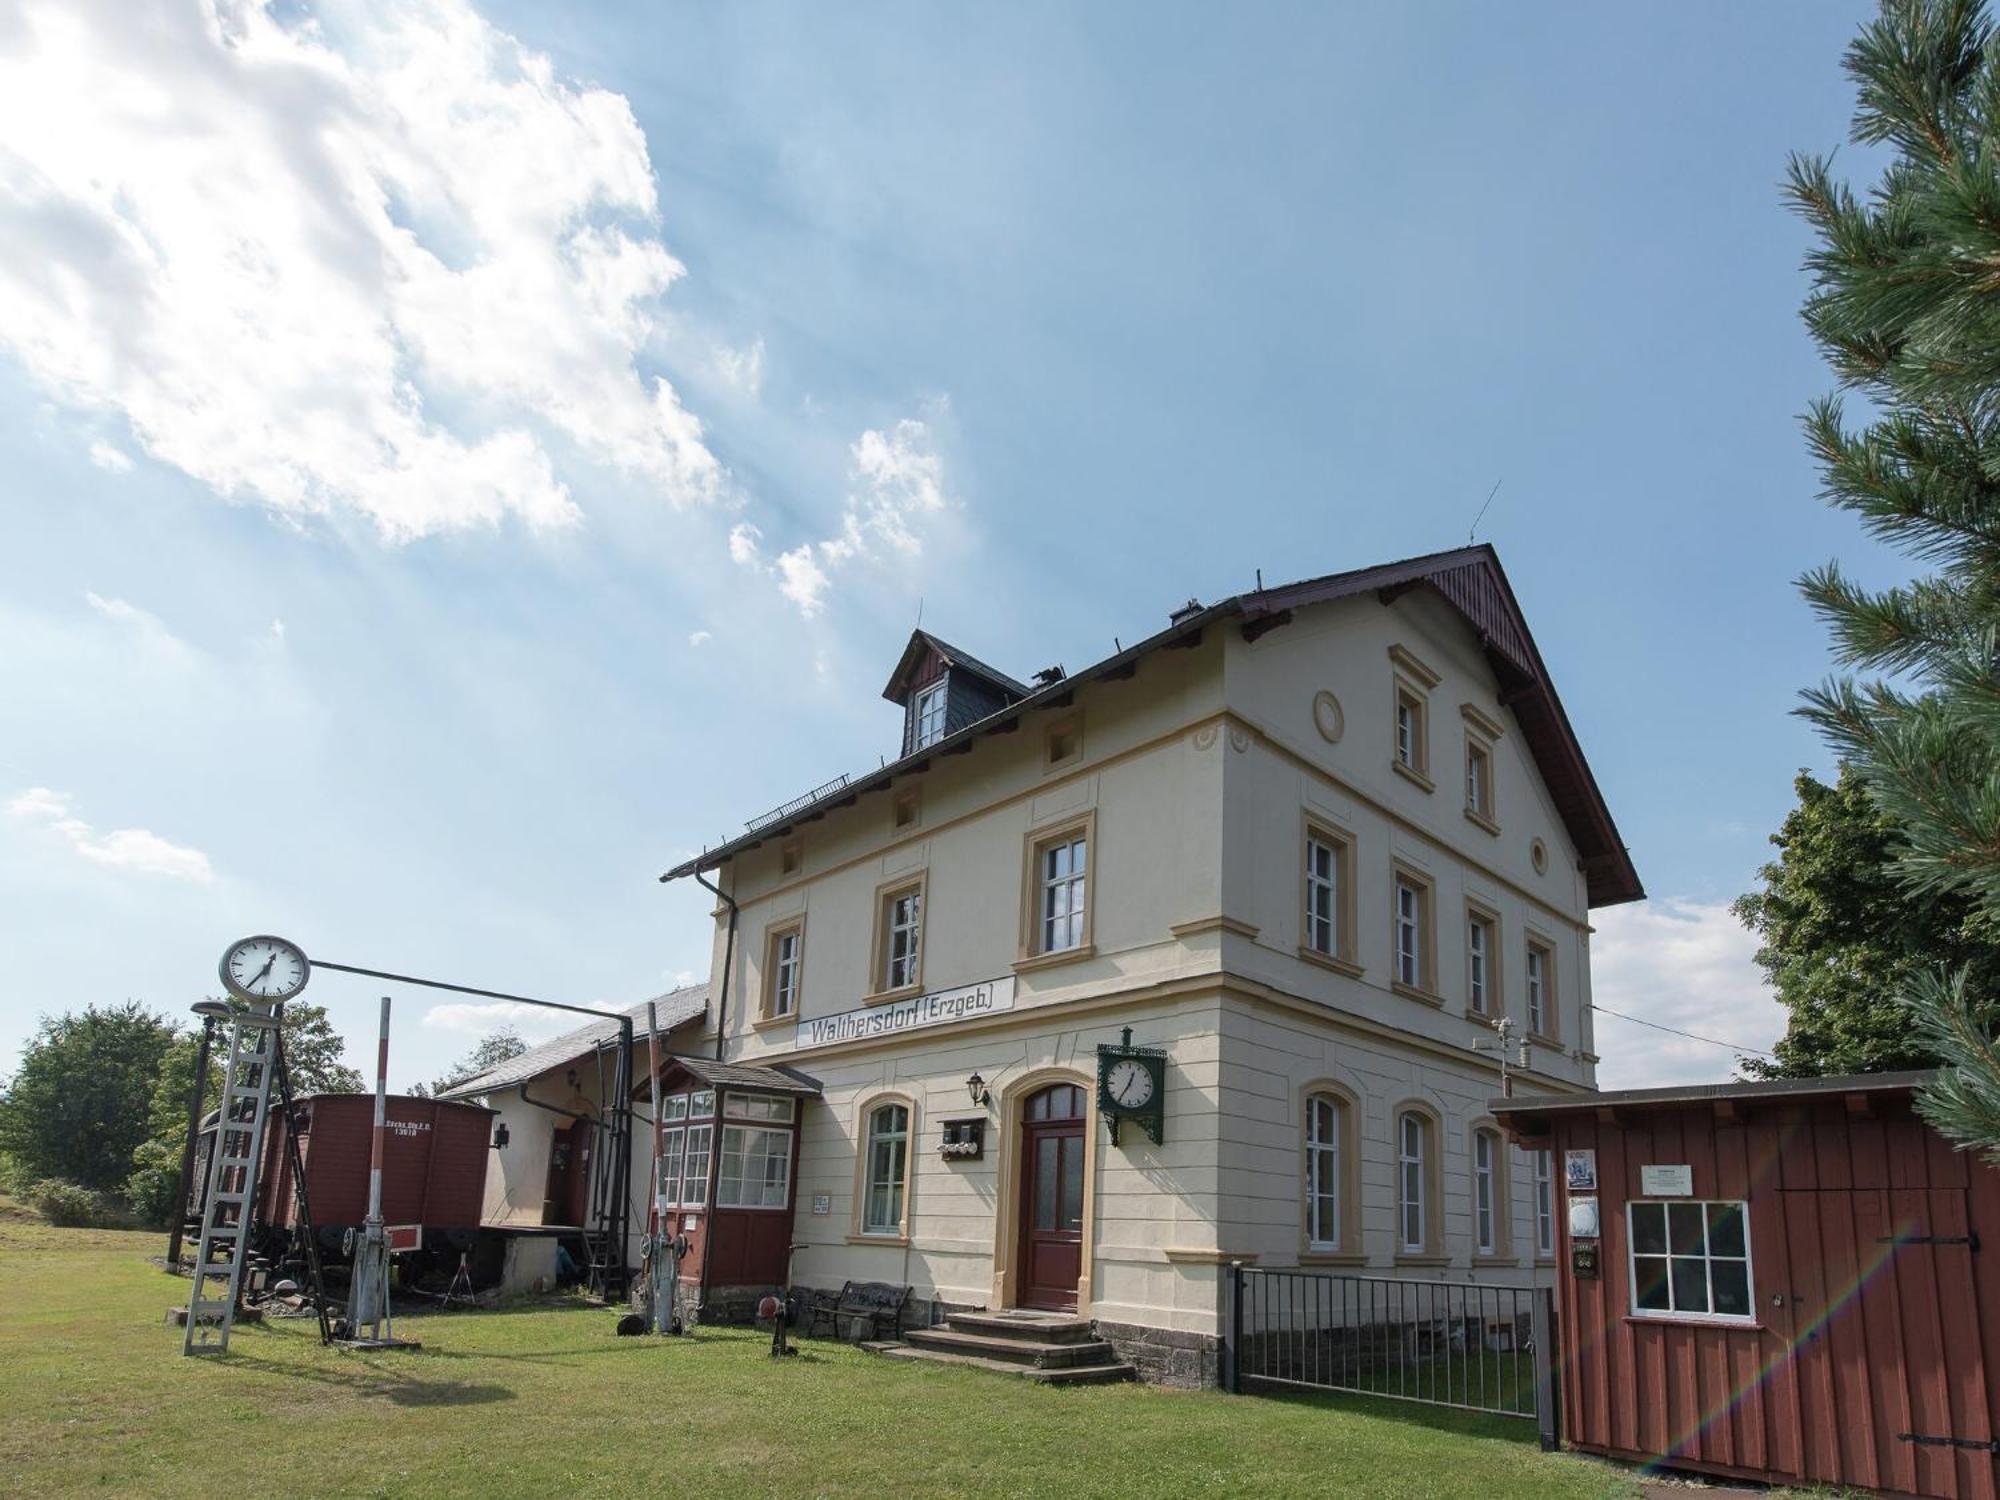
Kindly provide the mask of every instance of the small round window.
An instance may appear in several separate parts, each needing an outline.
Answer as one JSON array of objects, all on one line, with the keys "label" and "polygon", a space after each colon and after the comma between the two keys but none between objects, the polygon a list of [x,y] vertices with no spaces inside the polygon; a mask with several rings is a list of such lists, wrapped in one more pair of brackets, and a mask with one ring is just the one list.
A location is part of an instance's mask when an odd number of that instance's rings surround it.
[{"label": "small round window", "polygon": [[1532,840],[1530,848],[1530,856],[1532,865],[1536,873],[1541,874],[1546,873],[1548,862],[1548,853],[1547,848],[1543,840],[1538,837]]}]

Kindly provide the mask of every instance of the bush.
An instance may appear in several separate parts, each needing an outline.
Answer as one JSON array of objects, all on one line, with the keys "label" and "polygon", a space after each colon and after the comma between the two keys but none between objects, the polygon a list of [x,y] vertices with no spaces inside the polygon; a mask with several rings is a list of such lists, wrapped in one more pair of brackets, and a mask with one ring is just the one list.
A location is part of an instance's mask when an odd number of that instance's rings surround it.
[{"label": "bush", "polygon": [[21,1200],[57,1227],[78,1228],[123,1228],[130,1219],[121,1206],[112,1199],[75,1183],[56,1179],[49,1179],[30,1184],[21,1191]]},{"label": "bush", "polygon": [[154,1140],[143,1143],[134,1154],[134,1170],[125,1183],[124,1195],[132,1214],[143,1227],[167,1229],[180,1209],[179,1188],[181,1151],[160,1141]]}]

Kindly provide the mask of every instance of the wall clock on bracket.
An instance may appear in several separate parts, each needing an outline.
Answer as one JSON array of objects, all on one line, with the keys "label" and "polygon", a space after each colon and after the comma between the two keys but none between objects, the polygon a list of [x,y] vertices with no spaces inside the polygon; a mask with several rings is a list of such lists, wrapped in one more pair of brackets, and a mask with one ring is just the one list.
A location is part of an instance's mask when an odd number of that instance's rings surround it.
[{"label": "wall clock on bracket", "polygon": [[1164,1142],[1165,1049],[1132,1045],[1130,1027],[1125,1027],[1121,1044],[1099,1044],[1097,1078],[1099,1111],[1108,1123],[1112,1144],[1119,1144],[1121,1125],[1128,1120],[1141,1126],[1156,1145]]},{"label": "wall clock on bracket", "polygon": [[311,966],[300,947],[283,938],[266,934],[245,938],[231,945],[222,958],[218,973],[227,991],[238,1000],[261,1007],[293,998],[306,986]]}]

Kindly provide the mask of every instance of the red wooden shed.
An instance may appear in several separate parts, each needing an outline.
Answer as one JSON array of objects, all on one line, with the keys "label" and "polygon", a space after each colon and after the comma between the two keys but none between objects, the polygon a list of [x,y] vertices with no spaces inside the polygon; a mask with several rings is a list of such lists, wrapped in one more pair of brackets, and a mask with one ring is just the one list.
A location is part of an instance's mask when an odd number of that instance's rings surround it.
[{"label": "red wooden shed", "polygon": [[1912,1094],[1928,1075],[1901,1073],[1493,1101],[1493,1111],[1527,1150],[1549,1150],[1557,1190],[1559,1346],[1564,1436],[1570,1446],[1615,1457],[1767,1481],[1853,1486],[1919,1496],[1994,1497],[2000,1469],[2000,1399],[1988,1363],[2000,1353],[2000,1173],[1949,1144],[1913,1113]]}]

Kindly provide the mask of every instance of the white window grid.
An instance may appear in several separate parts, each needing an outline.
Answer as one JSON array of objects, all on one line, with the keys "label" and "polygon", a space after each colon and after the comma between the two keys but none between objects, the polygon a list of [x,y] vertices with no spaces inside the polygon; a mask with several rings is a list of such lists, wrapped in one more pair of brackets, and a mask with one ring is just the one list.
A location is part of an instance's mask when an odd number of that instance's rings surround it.
[{"label": "white window grid", "polygon": [[1555,1235],[1553,1154],[1551,1149],[1539,1149],[1533,1153],[1533,1163],[1536,1251],[1541,1257],[1554,1255]]},{"label": "white window grid", "polygon": [[1472,1009],[1482,1015],[1487,1013],[1489,1005],[1489,947],[1490,925],[1484,918],[1474,917],[1469,919],[1467,935],[1469,959],[1469,1000]]},{"label": "white window grid", "polygon": [[1306,847],[1306,901],[1305,920],[1307,945],[1312,951],[1331,956],[1339,953],[1339,854],[1335,846],[1317,837],[1310,837]]},{"label": "white window grid", "polygon": [[946,728],[946,683],[942,680],[920,690],[914,710],[915,726],[912,749],[920,749],[942,738]]},{"label": "white window grid", "polygon": [[1330,1095],[1316,1094],[1307,1099],[1307,1166],[1306,1179],[1307,1235],[1310,1249],[1336,1252],[1340,1247],[1340,1141],[1343,1103]]},{"label": "white window grid", "polygon": [[1399,1128],[1399,1229],[1403,1251],[1414,1253],[1423,1251],[1426,1247],[1425,1156],[1427,1145],[1424,1119],[1412,1111],[1401,1115]]},{"label": "white window grid", "polygon": [[1397,759],[1403,765],[1413,770],[1417,769],[1417,737],[1416,719],[1417,711],[1414,704],[1406,697],[1399,697],[1396,706],[1395,730]]},{"label": "white window grid", "polygon": [[909,1138],[909,1112],[907,1106],[891,1103],[876,1107],[869,1116],[862,1232],[868,1234],[900,1235],[903,1225]]},{"label": "white window grid", "polygon": [[1546,953],[1540,946],[1530,944],[1526,951],[1526,998],[1528,1026],[1531,1032],[1546,1035]]},{"label": "white window grid", "polygon": [[1079,834],[1043,847],[1040,862],[1040,951],[1046,953],[1081,947],[1084,931],[1088,850],[1086,838]]},{"label": "white window grid", "polygon": [[795,928],[779,934],[775,942],[772,1000],[772,1014],[779,1017],[792,1016],[797,1006],[801,952],[801,933]]},{"label": "white window grid", "polygon": [[1474,1135],[1474,1181],[1475,1241],[1478,1254],[1493,1255],[1497,1249],[1495,1202],[1495,1139],[1490,1132],[1480,1131]]},{"label": "white window grid", "polygon": [[885,988],[894,990],[916,983],[921,935],[921,893],[913,890],[896,895],[890,902],[888,918],[888,934]]},{"label": "white window grid", "polygon": [[704,1124],[687,1127],[681,1186],[679,1201],[681,1206],[699,1208],[706,1204],[707,1184],[713,1140],[713,1125]]},{"label": "white window grid", "polygon": [[1488,756],[1484,748],[1474,745],[1468,747],[1466,762],[1466,806],[1468,810],[1483,815],[1487,812],[1487,788]]},{"label": "white window grid", "polygon": [[1422,962],[1422,893],[1414,884],[1407,881],[1398,881],[1396,887],[1396,977],[1407,986],[1421,987],[1423,983]]},{"label": "white window grid", "polygon": [[717,1207],[783,1210],[788,1202],[791,1136],[790,1130],[744,1125],[724,1125],[722,1136],[722,1152],[717,1181]]},{"label": "white window grid", "polygon": [[[1747,1203],[1741,1200],[1628,1200],[1626,1205],[1629,1310],[1637,1317],[1743,1326],[1756,1323],[1756,1308]],[[1641,1216],[1657,1216],[1660,1236],[1644,1235],[1648,1250],[1641,1252]],[[1741,1251],[1715,1249],[1716,1230]],[[1723,1300],[1734,1302],[1741,1312],[1716,1311]],[[1665,1253],[1652,1253],[1655,1244]]]}]

